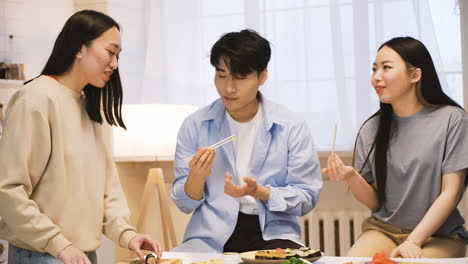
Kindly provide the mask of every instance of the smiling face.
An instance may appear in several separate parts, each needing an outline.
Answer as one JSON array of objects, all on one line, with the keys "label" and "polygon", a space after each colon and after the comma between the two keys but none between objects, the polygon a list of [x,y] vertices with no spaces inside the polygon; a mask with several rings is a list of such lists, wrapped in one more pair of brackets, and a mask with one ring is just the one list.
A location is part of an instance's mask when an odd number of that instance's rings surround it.
[{"label": "smiling face", "polygon": [[[259,74],[255,71],[242,77],[232,75],[223,58],[221,58],[219,63],[216,67],[216,71],[214,80],[215,85],[225,107],[231,116],[236,120],[241,122],[245,122],[251,117],[253,118],[257,112],[259,103],[257,97],[259,86],[265,82],[267,78],[267,71],[266,69]],[[246,118],[247,120],[241,120]]]},{"label": "smiling face", "polygon": [[392,104],[404,101],[410,101],[417,100],[416,91],[417,88],[416,83],[420,81],[421,74],[421,70],[413,67],[409,68],[400,55],[388,46],[384,46],[378,52],[372,69],[373,71],[371,82],[382,103]]},{"label": "smiling face", "polygon": [[114,26],[106,31],[100,36],[92,41],[88,46],[83,45],[82,49],[76,55],[79,67],[83,75],[84,82],[100,88],[104,87],[109,80],[114,70],[116,70],[118,66],[118,57],[121,50],[121,38],[119,30]]}]

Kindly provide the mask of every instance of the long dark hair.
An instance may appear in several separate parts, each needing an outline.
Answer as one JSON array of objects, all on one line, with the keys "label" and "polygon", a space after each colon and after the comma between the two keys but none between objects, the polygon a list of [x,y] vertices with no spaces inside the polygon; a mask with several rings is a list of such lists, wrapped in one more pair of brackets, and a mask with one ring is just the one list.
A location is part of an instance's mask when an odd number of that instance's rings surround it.
[{"label": "long dark hair", "polygon": [[[397,37],[386,42],[379,47],[379,51],[385,46],[390,48],[400,55],[400,56],[409,67],[415,67],[421,69],[422,74],[421,79],[416,92],[418,98],[423,104],[437,106],[452,105],[464,109],[443,92],[433,61],[429,52],[422,42],[411,37]],[[374,149],[374,163],[376,176],[377,192],[380,206],[384,205],[386,195],[385,191],[387,175],[387,155],[389,147],[389,141],[391,137],[396,131],[396,127],[395,118],[392,105],[380,102],[380,109],[365,121],[363,125],[371,119],[375,117],[379,117],[379,123],[373,144],[363,164],[362,168],[358,168],[360,173],[368,160]],[[357,137],[356,139],[354,152],[356,148]]]},{"label": "long dark hair", "polygon": [[[63,28],[57,38],[50,56],[44,68],[41,73],[43,75],[61,75],[70,70],[77,54],[81,49],[83,45],[89,46],[93,40],[97,38],[109,29],[115,27],[120,30],[118,23],[110,17],[102,13],[91,10],[82,10],[71,16],[66,22]],[[101,105],[102,103],[102,111],[106,120],[110,125],[114,125],[126,128],[122,119],[121,113],[122,97],[122,87],[118,67],[110,77],[110,79],[102,89],[89,84],[83,89],[85,97],[85,105],[89,118],[98,123],[102,124]]]}]

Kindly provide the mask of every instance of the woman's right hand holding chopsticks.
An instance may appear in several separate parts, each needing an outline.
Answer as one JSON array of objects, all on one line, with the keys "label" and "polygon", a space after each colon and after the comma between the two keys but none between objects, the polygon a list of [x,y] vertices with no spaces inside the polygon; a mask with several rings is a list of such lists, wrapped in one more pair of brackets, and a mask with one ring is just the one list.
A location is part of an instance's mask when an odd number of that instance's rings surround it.
[{"label": "woman's right hand holding chopsticks", "polygon": [[330,181],[346,181],[356,199],[366,206],[372,210],[376,210],[379,206],[377,194],[373,186],[367,182],[355,168],[351,166],[347,166],[343,163],[341,159],[336,153],[332,153],[329,157],[327,163],[327,168],[322,169],[322,174],[328,174]]},{"label": "woman's right hand holding chopsticks", "polygon": [[358,172],[353,168],[355,167],[345,165],[341,159],[336,153],[332,153],[328,158],[327,163],[327,168],[322,169],[322,173],[325,174],[329,175],[329,179],[332,181],[347,181],[354,176],[359,176]]},{"label": "woman's right hand holding chopsticks", "polygon": [[327,163],[327,168],[322,168],[322,174],[328,174],[331,181],[347,181],[354,176],[359,176],[359,173],[351,166],[346,166],[342,161],[340,157],[336,154],[335,149],[336,138],[338,126],[336,122],[334,126],[333,137],[333,141],[332,145],[331,154],[328,158]]}]

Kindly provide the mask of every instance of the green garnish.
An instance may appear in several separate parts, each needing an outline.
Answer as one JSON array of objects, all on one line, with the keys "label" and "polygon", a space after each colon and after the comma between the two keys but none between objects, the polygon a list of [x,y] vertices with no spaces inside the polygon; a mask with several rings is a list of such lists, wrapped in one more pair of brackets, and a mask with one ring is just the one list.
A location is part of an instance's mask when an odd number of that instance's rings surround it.
[{"label": "green garnish", "polygon": [[288,260],[282,263],[283,264],[304,264],[306,263],[301,260],[295,257],[293,257]]}]

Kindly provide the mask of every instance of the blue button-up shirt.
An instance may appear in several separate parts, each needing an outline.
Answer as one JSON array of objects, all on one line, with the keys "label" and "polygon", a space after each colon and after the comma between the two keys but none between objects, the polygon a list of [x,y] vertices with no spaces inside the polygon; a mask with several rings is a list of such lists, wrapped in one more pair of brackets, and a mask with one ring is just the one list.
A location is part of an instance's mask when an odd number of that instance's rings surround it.
[{"label": "blue button-up shirt", "polygon": [[[250,175],[246,175],[256,180],[259,184],[270,188],[269,200],[265,203],[257,199],[259,206],[259,220],[264,240],[285,239],[301,244],[300,235],[300,227],[296,218],[306,214],[316,206],[322,185],[322,178],[317,154],[314,149],[313,139],[306,123],[283,106],[261,99],[259,111],[262,111],[263,119],[259,127],[250,165]],[[206,178],[202,200],[191,199],[184,191],[184,185],[190,170],[184,158],[190,156],[203,146],[209,146],[231,135],[230,129],[222,100],[218,100],[187,117],[182,126],[178,135],[175,159],[175,175],[171,195],[178,208],[185,213],[193,213],[185,232],[183,244],[171,251],[192,252],[222,252],[224,245],[232,234],[236,225],[239,209],[239,200],[224,193],[224,183],[226,172],[231,172],[235,184],[241,185],[240,178],[235,173],[235,158],[232,144],[228,143],[219,148],[212,166],[212,173]]]}]

